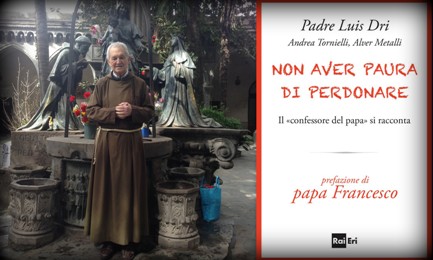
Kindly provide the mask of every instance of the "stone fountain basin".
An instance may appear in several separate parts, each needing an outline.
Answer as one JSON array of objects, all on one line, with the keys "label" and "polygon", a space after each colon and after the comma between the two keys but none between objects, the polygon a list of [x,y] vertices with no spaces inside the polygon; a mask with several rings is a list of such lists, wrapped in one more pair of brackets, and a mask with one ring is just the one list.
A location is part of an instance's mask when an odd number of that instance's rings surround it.
[{"label": "stone fountain basin", "polygon": [[47,172],[47,167],[46,167],[39,165],[15,165],[17,166],[9,167],[8,171],[12,178],[12,180],[22,179],[33,178],[47,178],[51,175],[49,174],[51,173]]},{"label": "stone fountain basin", "polygon": [[[88,139],[80,138],[80,136],[71,136],[69,137],[50,137],[46,139],[47,152],[50,156],[60,158],[70,158],[86,160],[91,160],[93,156],[94,148],[94,139]],[[143,138],[143,146],[145,153],[145,159],[149,159],[165,157],[170,155],[172,151],[172,139],[167,137],[158,136],[155,138]]]},{"label": "stone fountain basin", "polygon": [[39,190],[50,189],[57,186],[58,185],[58,181],[53,179],[41,178],[32,178],[28,179],[24,179],[13,181],[11,184],[15,189],[20,190]]}]

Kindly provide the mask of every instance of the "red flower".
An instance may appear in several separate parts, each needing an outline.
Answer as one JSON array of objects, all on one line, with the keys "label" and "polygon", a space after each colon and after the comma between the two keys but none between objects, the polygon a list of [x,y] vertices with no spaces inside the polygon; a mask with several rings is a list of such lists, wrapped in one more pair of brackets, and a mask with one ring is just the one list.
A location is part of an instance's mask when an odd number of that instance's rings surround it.
[{"label": "red flower", "polygon": [[71,102],[74,102],[76,98],[75,96],[71,95],[69,98],[70,103]]},{"label": "red flower", "polygon": [[[79,83],[79,87],[85,90],[83,94],[83,97],[86,101],[79,102],[81,103],[79,104],[75,104],[75,105],[72,111],[75,116],[80,118],[82,123],[87,125],[90,121],[87,115],[87,109],[88,103],[86,102],[89,99],[92,93],[89,89],[90,89],[90,85],[87,81],[83,81]],[[75,101],[75,96],[74,99]]]},{"label": "red flower", "polygon": [[87,104],[86,102],[82,102],[80,105],[80,108],[82,112],[86,112]]},{"label": "red flower", "polygon": [[87,91],[85,93],[84,91],[83,97],[86,99],[90,97],[91,96],[91,92]]},{"label": "red flower", "polygon": [[153,35],[152,38],[152,43],[155,43],[156,41],[156,35]]}]

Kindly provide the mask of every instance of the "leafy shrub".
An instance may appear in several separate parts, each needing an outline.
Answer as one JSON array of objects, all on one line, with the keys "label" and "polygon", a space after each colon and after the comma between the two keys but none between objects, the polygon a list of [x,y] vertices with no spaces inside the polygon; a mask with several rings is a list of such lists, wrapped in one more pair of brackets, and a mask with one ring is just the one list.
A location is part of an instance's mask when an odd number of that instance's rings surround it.
[{"label": "leafy shrub", "polygon": [[221,110],[214,107],[207,107],[201,109],[201,113],[205,116],[213,119],[222,125],[223,127],[233,129],[240,129],[241,127],[241,123],[239,119],[231,117],[227,117],[224,115],[224,111]]}]

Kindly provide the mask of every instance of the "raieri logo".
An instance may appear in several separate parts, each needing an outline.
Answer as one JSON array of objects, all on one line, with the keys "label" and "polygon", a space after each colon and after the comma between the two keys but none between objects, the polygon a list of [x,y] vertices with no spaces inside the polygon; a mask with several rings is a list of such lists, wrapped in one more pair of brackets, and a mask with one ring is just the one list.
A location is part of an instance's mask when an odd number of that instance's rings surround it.
[{"label": "raieri logo", "polygon": [[332,241],[332,248],[346,248],[346,245],[349,244],[357,244],[357,237],[353,238],[349,237],[347,237],[346,233],[332,233],[332,237],[331,235]]}]

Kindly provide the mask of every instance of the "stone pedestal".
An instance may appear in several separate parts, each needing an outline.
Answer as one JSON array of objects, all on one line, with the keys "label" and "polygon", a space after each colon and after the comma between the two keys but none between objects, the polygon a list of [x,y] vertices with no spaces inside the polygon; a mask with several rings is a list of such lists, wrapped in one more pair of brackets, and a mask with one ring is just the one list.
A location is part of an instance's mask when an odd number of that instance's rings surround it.
[{"label": "stone pedestal", "polygon": [[[76,227],[83,228],[84,224],[85,212],[87,199],[88,181],[94,149],[94,139],[87,139],[82,135],[74,135],[67,138],[63,137],[53,137],[47,138],[46,145],[47,153],[52,157],[52,177],[61,181],[60,195],[61,201],[61,217],[63,222],[69,225],[65,227]],[[161,160],[171,155],[172,149],[171,139],[166,137],[157,137],[155,138],[143,138],[143,145],[145,152],[145,158],[142,159],[147,161],[151,176],[151,181],[158,180],[161,173]],[[154,198],[155,202],[150,202],[151,205],[156,203],[156,198]],[[156,220],[150,223],[155,225]],[[152,194],[151,190],[148,194]]]},{"label": "stone pedestal", "polygon": [[183,181],[165,181],[157,184],[156,190],[157,190],[159,214],[158,216],[159,222],[159,229],[158,244],[163,248],[192,249],[198,247],[200,240],[196,223],[198,216],[195,210],[196,199],[198,195],[199,189],[198,185],[194,183]]},{"label": "stone pedestal", "polygon": [[40,178],[32,178],[30,179],[16,180],[11,183],[9,211],[12,218],[12,224],[9,233],[9,245],[16,250],[26,250],[40,247],[53,241],[55,237],[55,231],[54,218],[57,212],[55,199],[58,191],[58,181],[50,179]]},{"label": "stone pedestal", "polygon": [[[57,136],[63,136],[65,131],[12,131],[11,134],[11,142],[10,167],[28,165],[40,165],[44,167],[51,167],[51,159],[46,150],[46,139],[50,137]],[[75,135],[80,133],[80,131],[70,131],[70,135]]]}]

